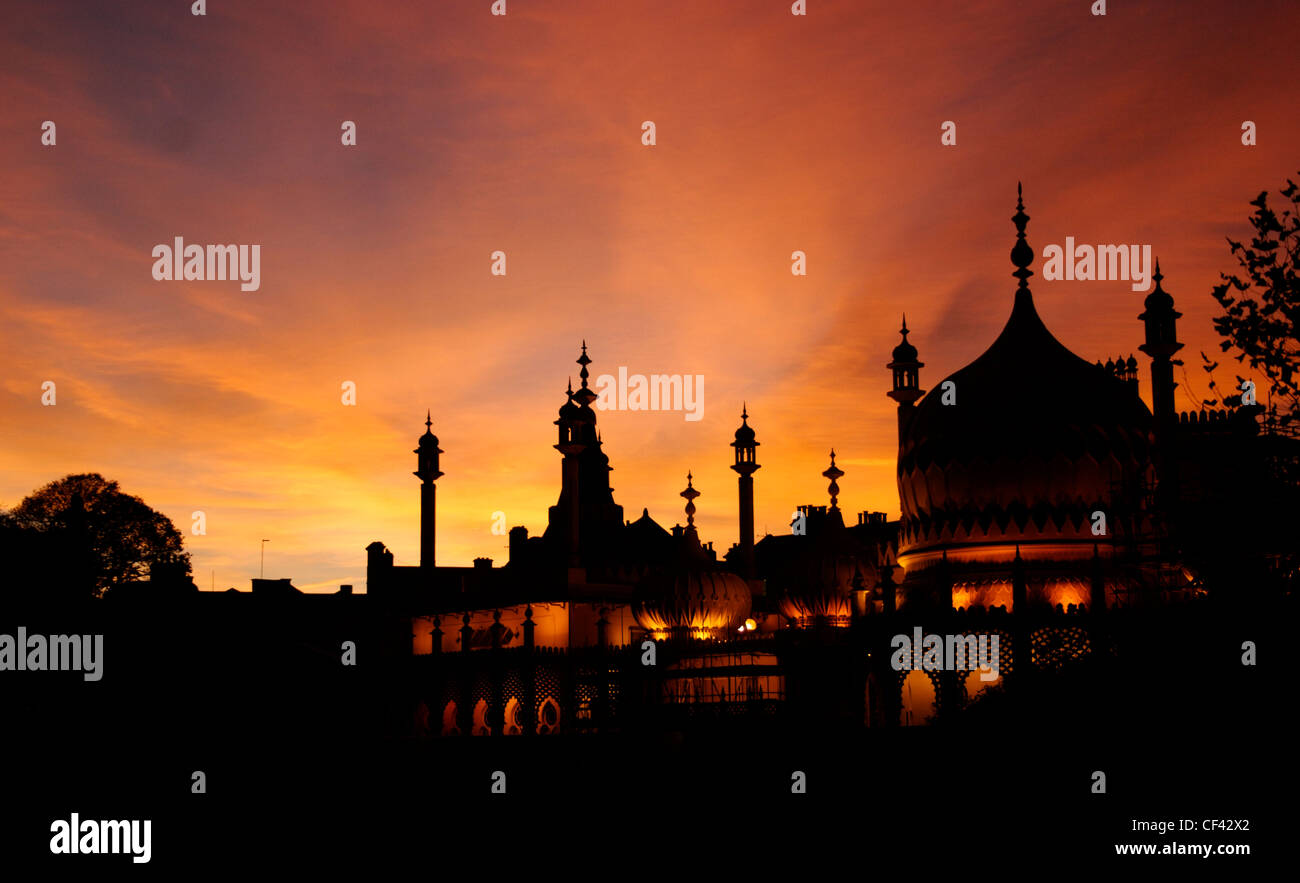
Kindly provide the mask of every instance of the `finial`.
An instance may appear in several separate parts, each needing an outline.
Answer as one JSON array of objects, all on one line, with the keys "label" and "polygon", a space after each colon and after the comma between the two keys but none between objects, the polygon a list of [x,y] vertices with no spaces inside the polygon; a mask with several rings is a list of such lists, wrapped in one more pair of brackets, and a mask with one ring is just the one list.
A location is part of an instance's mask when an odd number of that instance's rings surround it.
[{"label": "finial", "polygon": [[1155,263],[1155,270],[1152,277],[1155,283],[1157,289],[1159,289],[1162,279],[1164,278],[1160,270],[1159,260],[1157,256]]},{"label": "finial", "polygon": [[569,376],[566,391],[568,396],[571,397],[573,396],[571,377]]},{"label": "finial", "polygon": [[577,395],[577,399],[581,405],[586,406],[597,399],[597,395],[589,390],[588,385],[589,372],[586,366],[592,361],[587,354],[585,339],[582,344],[582,352],[580,356],[576,361],[581,365],[580,375],[581,387]]},{"label": "finial", "polygon": [[431,431],[431,410],[428,410],[426,414],[426,429]]},{"label": "finial", "polygon": [[1021,185],[1018,181],[1017,190],[1018,195],[1017,212],[1012,218],[1017,228],[1017,240],[1011,252],[1011,259],[1017,269],[1012,275],[1019,279],[1018,289],[1028,289],[1027,279],[1034,274],[1028,268],[1034,257],[1034,252],[1025,240],[1025,231],[1027,223],[1030,218],[1024,211]]},{"label": "finial", "polygon": [[833,511],[838,508],[837,503],[838,494],[840,489],[837,483],[837,479],[844,476],[844,471],[840,470],[835,464],[835,459],[836,455],[833,448],[830,453],[831,462],[829,468],[821,474],[830,480],[828,490],[830,497],[830,507]]},{"label": "finial", "polygon": [[747,420],[747,403],[743,401],[742,406],[742,423],[745,424]]},{"label": "finial", "polygon": [[902,318],[902,326],[900,331],[905,341],[909,330],[906,325],[906,316],[904,311]]},{"label": "finial", "polygon": [[688,530],[692,530],[694,517],[696,510],[694,499],[702,495],[699,491],[693,488],[692,481],[693,477],[690,471],[688,471],[688,487],[679,494],[688,500],[685,510],[687,517],[687,526]]}]

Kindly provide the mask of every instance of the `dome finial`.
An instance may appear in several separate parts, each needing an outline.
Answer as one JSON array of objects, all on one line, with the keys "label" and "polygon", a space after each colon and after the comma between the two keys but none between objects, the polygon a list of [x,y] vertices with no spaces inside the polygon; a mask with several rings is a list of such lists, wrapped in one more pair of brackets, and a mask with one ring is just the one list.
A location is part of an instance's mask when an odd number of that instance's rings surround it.
[{"label": "dome finial", "polygon": [[431,410],[427,410],[426,415],[426,429],[431,432]]},{"label": "dome finial", "polygon": [[1159,258],[1157,257],[1155,261],[1155,269],[1152,278],[1155,283],[1156,288],[1159,289],[1161,282],[1164,277],[1160,270]]},{"label": "dome finial", "polygon": [[900,331],[905,341],[907,335],[909,331],[906,324],[906,316],[905,311],[902,315],[902,325]]},{"label": "dome finial", "polygon": [[587,354],[587,346],[584,339],[582,342],[582,351],[580,357],[575,361],[581,365],[580,376],[582,389],[586,389],[588,385],[589,372],[587,366],[591,361]]},{"label": "dome finial", "polygon": [[821,474],[830,480],[828,488],[828,492],[830,496],[830,507],[833,511],[838,509],[837,501],[839,490],[837,479],[845,475],[844,471],[839,469],[835,463],[836,454],[832,448],[830,455],[831,465]]},{"label": "dome finial", "polygon": [[699,491],[693,488],[692,479],[694,478],[688,469],[688,487],[679,494],[687,500],[685,511],[687,515],[687,530],[694,530],[693,523],[696,510],[694,499],[702,495]]},{"label": "dome finial", "polygon": [[742,402],[742,424],[746,424],[747,418],[747,402]]},{"label": "dome finial", "polygon": [[1024,211],[1021,185],[1018,181],[1017,190],[1018,194],[1017,211],[1012,219],[1017,229],[1017,240],[1011,252],[1011,259],[1017,269],[1012,275],[1019,279],[1018,289],[1028,290],[1027,278],[1034,274],[1028,268],[1034,257],[1034,253],[1031,247],[1027,244],[1025,233],[1027,223],[1030,218]]},{"label": "dome finial", "polygon": [[589,372],[587,366],[592,361],[588,355],[585,340],[583,340],[581,356],[575,361],[581,366],[579,374],[580,380],[580,388],[574,395],[574,399],[580,407],[587,408],[598,399],[598,395],[588,387]]}]

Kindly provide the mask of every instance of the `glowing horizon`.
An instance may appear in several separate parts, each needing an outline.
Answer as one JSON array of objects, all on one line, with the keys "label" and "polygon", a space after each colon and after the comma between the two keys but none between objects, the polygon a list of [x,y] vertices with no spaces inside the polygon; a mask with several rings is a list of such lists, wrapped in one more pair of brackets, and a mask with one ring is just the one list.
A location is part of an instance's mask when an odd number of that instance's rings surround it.
[{"label": "glowing horizon", "polygon": [[[1296,177],[1294,108],[1258,85],[1287,80],[1289,4],[1188,2],[1173,9],[1023,9],[1012,3],[963,4],[940,17],[918,4],[863,17],[856,3],[821,0],[801,19],[780,2],[735,10],[631,0],[540,9],[521,2],[495,18],[484,3],[445,9],[347,2],[329,10],[215,7],[203,19],[172,3],[66,10],[27,1],[0,43],[7,108],[0,157],[8,170],[0,219],[0,306],[6,321],[0,382],[0,508],[69,473],[99,472],[171,517],[183,534],[199,588],[248,588],[265,536],[267,578],[289,577],[303,590],[365,589],[365,545],[382,540],[400,565],[418,564],[419,490],[413,450],[430,409],[446,473],[438,482],[438,564],[505,563],[507,538],[490,533],[494,511],[540,535],[561,486],[553,423],[584,338],[594,377],[618,372],[704,376],[703,419],[689,422],[680,411],[602,411],[598,417],[617,501],[632,521],[645,509],[665,528],[685,520],[680,492],[693,471],[700,538],[722,555],[737,538],[737,497],[730,445],[745,401],[760,445],[755,483],[755,534],[784,533],[796,505],[828,503],[823,472],[836,449],[842,510],[898,512],[895,410],[886,366],[905,311],[926,391],[981,354],[1012,310],[1015,183],[1024,181],[1036,308],[1053,335],[1087,361],[1134,354],[1149,405],[1149,361],[1140,353],[1142,294],[1125,282],[1045,282],[1043,250],[1063,242],[1151,244],[1179,310],[1190,390],[1179,372],[1178,410],[1209,394],[1197,352],[1219,359],[1221,389],[1237,374],[1264,380],[1219,351],[1210,288],[1237,266],[1223,237],[1248,238],[1249,200]],[[178,236],[191,243],[260,244],[260,289],[241,292],[239,282],[153,281],[151,249]],[[357,121],[357,147],[340,146],[341,121]],[[40,145],[40,123],[58,123],[57,147]],[[940,146],[943,121],[957,122],[957,146]],[[807,252],[808,276],[790,274],[793,251]],[[1258,146],[1241,145],[1242,121],[1257,123]],[[206,512],[207,536],[190,535],[192,511]],[[494,251],[507,252],[508,275],[489,274]],[[656,121],[657,145],[641,145],[642,121]],[[44,381],[57,382],[58,405],[41,406]],[[357,384],[357,406],[341,404],[342,382]]]}]

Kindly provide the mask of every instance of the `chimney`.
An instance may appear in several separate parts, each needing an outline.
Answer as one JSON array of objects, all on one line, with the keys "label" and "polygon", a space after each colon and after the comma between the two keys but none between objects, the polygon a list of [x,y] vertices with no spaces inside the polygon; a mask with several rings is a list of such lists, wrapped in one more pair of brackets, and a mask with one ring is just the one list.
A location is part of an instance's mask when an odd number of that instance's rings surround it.
[{"label": "chimney", "polygon": [[528,529],[523,526],[511,527],[508,534],[509,538],[509,561],[522,560],[525,546],[528,539]]}]

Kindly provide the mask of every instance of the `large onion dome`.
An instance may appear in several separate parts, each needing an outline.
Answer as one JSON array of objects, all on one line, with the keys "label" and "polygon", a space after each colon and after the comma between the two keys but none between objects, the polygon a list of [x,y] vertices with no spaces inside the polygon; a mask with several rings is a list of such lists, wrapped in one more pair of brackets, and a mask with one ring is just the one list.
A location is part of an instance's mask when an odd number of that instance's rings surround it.
[{"label": "large onion dome", "polygon": [[899,561],[909,572],[936,564],[945,551],[954,562],[1009,559],[1017,543],[1027,559],[1072,559],[1090,557],[1096,540],[1091,514],[1105,511],[1112,531],[1132,490],[1153,474],[1150,448],[1153,417],[1132,386],[1071,352],[1052,335],[1037,314],[1027,282],[1033,252],[1023,238],[1027,217],[1020,202],[1014,219],[1020,232],[1012,257],[1020,281],[1011,315],[999,336],[984,354],[943,381],[918,403],[914,414],[901,426],[897,476],[901,511]]}]

